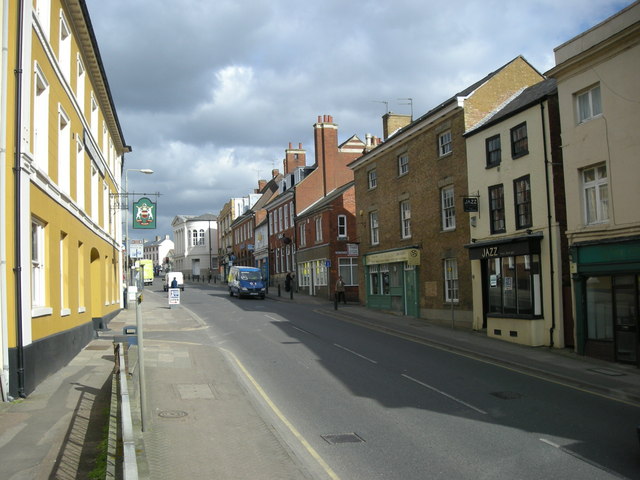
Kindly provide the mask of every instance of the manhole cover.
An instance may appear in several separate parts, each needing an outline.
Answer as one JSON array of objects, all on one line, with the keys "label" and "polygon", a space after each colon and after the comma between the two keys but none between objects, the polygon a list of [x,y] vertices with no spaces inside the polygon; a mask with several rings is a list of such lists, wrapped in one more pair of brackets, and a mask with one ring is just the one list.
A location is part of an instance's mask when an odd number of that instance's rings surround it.
[{"label": "manhole cover", "polygon": [[523,395],[519,393],[515,392],[507,391],[504,391],[500,392],[493,392],[490,394],[500,399],[506,400],[521,399]]},{"label": "manhole cover", "polygon": [[341,434],[334,434],[320,435],[324,440],[330,444],[335,445],[333,444],[352,443],[356,443],[365,442],[362,438],[355,433],[345,433]]},{"label": "manhole cover", "polygon": [[183,411],[175,410],[168,410],[166,411],[160,411],[158,414],[159,417],[166,418],[179,418],[184,417],[188,415],[187,412]]}]

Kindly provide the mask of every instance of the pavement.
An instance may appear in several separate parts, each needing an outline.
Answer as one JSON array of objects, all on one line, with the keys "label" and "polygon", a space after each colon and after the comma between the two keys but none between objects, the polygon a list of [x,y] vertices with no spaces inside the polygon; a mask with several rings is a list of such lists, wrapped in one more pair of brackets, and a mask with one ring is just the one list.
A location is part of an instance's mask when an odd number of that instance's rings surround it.
[{"label": "pavement", "polygon": [[[322,478],[321,471],[307,471],[293,449],[289,448],[267,419],[264,408],[248,390],[254,388],[245,380],[228,354],[197,342],[198,335],[207,327],[202,320],[182,306],[168,307],[165,295],[151,291],[145,294],[141,309],[144,323],[144,369],[146,380],[146,408],[141,409],[136,378],[140,370],[135,347],[129,349],[130,390],[139,478],[156,480],[181,478],[234,479],[299,479]],[[125,325],[136,325],[135,309],[121,311],[108,325],[109,330],[102,332],[65,367],[43,382],[26,398],[0,404],[0,478],[5,480],[90,478],[97,446],[104,436],[105,410],[109,406],[112,374],[114,370],[113,337],[121,334]],[[577,355],[569,350],[527,347],[487,337],[484,333],[434,325],[424,320],[371,310],[357,304],[335,305],[325,300],[296,293],[293,299],[271,292],[266,301],[309,303],[326,315],[542,378],[640,407],[640,370],[634,366],[611,363]],[[198,288],[223,289],[221,285],[198,284]]]}]

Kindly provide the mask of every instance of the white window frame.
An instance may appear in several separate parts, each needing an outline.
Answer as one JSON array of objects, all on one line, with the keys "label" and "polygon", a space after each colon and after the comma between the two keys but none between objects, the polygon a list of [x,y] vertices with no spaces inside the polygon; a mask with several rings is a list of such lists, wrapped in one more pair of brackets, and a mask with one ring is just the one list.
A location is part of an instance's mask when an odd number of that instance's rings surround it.
[{"label": "white window frame", "polygon": [[406,239],[411,238],[411,208],[409,200],[405,200],[400,203],[400,208],[401,230],[401,238]]},{"label": "white window frame", "polygon": [[85,106],[84,102],[85,100],[85,80],[86,82],[85,68],[81,58],[80,53],[77,53],[76,64],[77,69],[76,86],[76,98],[81,112],[84,112]]},{"label": "white window frame", "polygon": [[305,247],[306,245],[306,223],[300,223],[299,226],[299,243],[301,247]]},{"label": "white window frame", "polygon": [[67,80],[70,78],[71,66],[71,44],[72,42],[71,31],[66,20],[62,9],[60,10],[59,27],[59,56],[58,58],[60,69]]},{"label": "white window frame", "polygon": [[459,303],[459,288],[458,273],[457,258],[446,258],[444,261],[444,280],[445,302],[448,303]]},{"label": "white window frame", "polygon": [[404,153],[398,156],[398,176],[402,176],[408,174],[409,170],[409,157],[408,153]]},{"label": "white window frame", "polygon": [[65,316],[70,315],[71,312],[69,306],[69,283],[70,279],[69,274],[69,260],[68,243],[69,239],[67,234],[65,232],[61,232],[59,245],[60,255],[60,294],[61,316]]},{"label": "white window frame", "polygon": [[90,128],[94,138],[94,141],[97,145],[98,133],[99,111],[98,104],[96,100],[94,92],[92,90],[90,97],[90,118],[91,124]]},{"label": "white window frame", "polygon": [[358,272],[358,257],[342,257],[338,259],[338,267],[339,275],[342,276],[345,285],[350,286],[355,286],[359,285]]},{"label": "white window frame", "polygon": [[320,215],[315,217],[314,222],[315,220],[315,237],[316,243],[322,242],[323,241],[322,220],[322,216]]},{"label": "white window frame", "polygon": [[293,227],[294,227],[295,223],[295,217],[294,206],[293,202],[290,202],[289,206],[290,226]]},{"label": "white window frame", "polygon": [[371,245],[379,245],[379,228],[378,215],[378,211],[373,211],[369,213],[370,238]]},{"label": "white window frame", "polygon": [[199,235],[198,244],[201,245],[205,245],[205,231],[204,229],[200,229],[199,231]]},{"label": "white window frame", "polygon": [[46,293],[47,289],[46,280],[46,269],[45,244],[46,240],[45,229],[46,227],[44,223],[37,219],[32,217],[31,222],[31,300],[32,310],[45,307],[46,305]]},{"label": "white window frame", "polygon": [[103,199],[102,212],[102,223],[104,231],[109,231],[109,190],[107,182],[103,180],[102,185],[102,195]]},{"label": "white window frame", "polygon": [[456,230],[455,202],[454,187],[452,184],[451,186],[445,187],[441,189],[441,203],[442,225],[444,231]]},{"label": "white window frame", "polygon": [[284,208],[284,215],[283,213],[284,219],[284,228],[285,230],[289,228],[289,204],[285,204],[283,208]]},{"label": "white window frame", "polygon": [[346,239],[347,237],[347,216],[342,214],[337,216],[337,235],[338,239]]},{"label": "white window frame", "polygon": [[77,137],[76,142],[76,202],[82,211],[85,206],[85,167],[84,148],[81,140]]},{"label": "white window frame", "polygon": [[34,67],[34,113],[33,136],[33,153],[37,167],[43,172],[48,174],[48,157],[49,131],[48,127],[49,111],[49,95],[50,91],[49,84],[37,62]]},{"label": "white window frame", "polygon": [[577,123],[581,124],[601,115],[602,111],[601,92],[600,85],[595,85],[585,91],[575,94],[575,105],[576,109]]},{"label": "white window frame", "polygon": [[58,104],[58,157],[57,161],[58,173],[58,185],[62,191],[68,194],[70,193],[70,182],[71,168],[70,161],[71,139],[71,128],[70,119],[60,104]]},{"label": "white window frame", "polygon": [[[609,221],[609,186],[607,166],[603,163],[589,168],[583,169],[581,173],[582,178],[584,218],[585,225],[592,225],[606,223]],[[586,180],[588,172],[593,172],[593,180]]]},{"label": "white window frame", "polygon": [[438,135],[438,148],[439,156],[442,157],[451,153],[452,153],[452,135],[450,130]]},{"label": "white window frame", "polygon": [[90,184],[91,192],[91,217],[94,222],[98,224],[99,212],[98,210],[99,206],[99,198],[98,193],[99,183],[99,179],[98,168],[92,161],[91,166],[91,186]]},{"label": "white window frame", "polygon": [[371,169],[373,170],[369,170],[367,174],[368,178],[368,187],[371,191],[371,189],[375,189],[377,186],[377,173],[376,169]]},{"label": "white window frame", "polygon": [[36,11],[40,25],[45,35],[45,37],[48,41],[50,34],[50,24],[51,20],[50,16],[51,6],[51,0],[38,0],[36,3]]}]

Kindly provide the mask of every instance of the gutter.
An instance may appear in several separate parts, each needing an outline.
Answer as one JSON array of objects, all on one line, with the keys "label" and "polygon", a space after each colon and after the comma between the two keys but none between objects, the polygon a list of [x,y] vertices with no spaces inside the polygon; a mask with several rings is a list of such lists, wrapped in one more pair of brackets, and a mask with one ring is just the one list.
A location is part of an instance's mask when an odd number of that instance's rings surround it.
[{"label": "gutter", "polygon": [[15,265],[14,270],[15,275],[16,305],[16,335],[17,363],[16,367],[17,377],[17,392],[20,397],[25,398],[24,357],[23,322],[22,293],[22,263],[21,232],[22,228],[20,203],[21,193],[21,146],[22,112],[22,77],[23,45],[22,41],[24,10],[24,0],[21,0],[18,11],[15,79],[15,112],[14,179],[15,183],[14,200]]},{"label": "gutter", "polygon": [[0,373],[0,391],[2,396],[0,401],[8,401],[8,388],[9,368],[8,347],[7,284],[7,271],[6,240],[7,222],[5,214],[7,206],[6,201],[6,173],[5,175],[7,140],[6,136],[7,104],[8,51],[8,30],[9,2],[4,1],[2,11],[2,43],[1,74],[0,85],[4,86],[0,96],[0,125],[4,126],[0,130],[0,207],[5,223],[0,226],[0,325],[1,329],[0,336],[0,360],[2,364],[2,369]]},{"label": "gutter", "polygon": [[555,308],[556,304],[555,295],[554,264],[552,232],[552,219],[551,208],[550,189],[549,170],[551,163],[548,158],[548,153],[546,140],[547,136],[545,125],[544,106],[544,102],[540,102],[540,106],[542,131],[543,137],[543,143],[545,174],[547,209],[549,254],[550,277],[551,299],[551,312],[552,324],[549,330],[550,342],[550,348],[554,348],[554,342],[553,338],[556,325],[556,315]]}]

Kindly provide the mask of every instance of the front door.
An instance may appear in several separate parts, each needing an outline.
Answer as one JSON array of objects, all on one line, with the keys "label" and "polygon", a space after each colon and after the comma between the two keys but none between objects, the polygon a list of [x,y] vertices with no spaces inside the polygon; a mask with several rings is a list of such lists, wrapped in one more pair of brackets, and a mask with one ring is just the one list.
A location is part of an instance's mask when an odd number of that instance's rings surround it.
[{"label": "front door", "polygon": [[638,280],[640,276],[628,275],[614,276],[613,295],[614,293],[614,321],[615,349],[616,361],[636,363],[638,360],[638,296],[639,291]]}]

